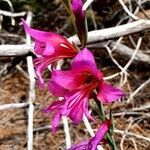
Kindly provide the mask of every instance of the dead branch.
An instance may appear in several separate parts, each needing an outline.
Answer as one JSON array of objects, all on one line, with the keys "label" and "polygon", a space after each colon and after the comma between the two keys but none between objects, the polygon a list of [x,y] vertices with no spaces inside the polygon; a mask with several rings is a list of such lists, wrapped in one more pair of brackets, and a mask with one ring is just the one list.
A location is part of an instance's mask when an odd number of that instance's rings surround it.
[{"label": "dead branch", "polygon": [[91,4],[94,0],[87,0],[84,4],[82,10],[84,11],[88,10],[87,9]]},{"label": "dead branch", "polygon": [[122,134],[122,138],[120,144],[120,149],[123,150],[124,150],[124,149],[123,145],[126,137],[126,134],[131,127],[134,121],[132,117],[130,121],[130,122],[126,129],[125,130],[123,136]]},{"label": "dead branch", "polygon": [[33,51],[34,46],[31,44],[22,44],[20,45],[0,45],[0,56],[18,56],[25,55],[31,51]]},{"label": "dead branch", "polygon": [[[142,135],[137,134],[130,132],[126,132],[126,134],[126,135],[135,137],[139,139],[140,139],[150,142],[150,138],[142,136]],[[114,129],[114,132],[122,135],[125,133],[125,131],[122,130]]]},{"label": "dead branch", "polygon": [[123,1],[124,0],[119,0],[120,3],[126,13],[135,20],[136,20],[140,19],[132,13],[127,7]]},{"label": "dead branch", "polygon": [[[88,44],[106,40],[116,38],[123,36],[125,36],[133,33],[142,32],[147,29],[150,29],[150,20],[138,20],[140,21],[135,21],[131,23],[123,24],[125,25],[120,25],[118,26],[105,29],[98,30],[92,31],[88,33],[88,40],[87,42]],[[78,45],[80,45],[79,38],[78,40],[77,35],[73,36],[68,39],[70,42],[73,42],[77,44]]]},{"label": "dead branch", "polygon": [[[119,54],[124,55],[130,58],[131,58],[131,57],[133,54],[134,50],[123,44],[119,43],[118,45],[117,43],[115,50],[116,48],[116,52],[121,53]],[[145,54],[141,52],[143,50],[139,50],[134,59],[138,61],[140,61],[150,64],[150,56]],[[110,47],[114,47],[115,43],[116,42],[111,42],[110,45]]]},{"label": "dead branch", "polygon": [[[32,150],[33,148],[33,122],[34,106],[33,102],[35,101],[35,81],[36,83],[35,78],[36,76],[33,63],[33,59],[32,56],[28,56],[27,59],[27,63],[29,78],[30,82],[29,93],[28,103],[29,101],[28,117],[28,139],[27,148],[28,150]],[[26,22],[30,25],[32,18],[32,12],[28,12],[26,21],[28,21]],[[26,33],[26,44],[30,44],[31,43],[31,39],[30,35]]]},{"label": "dead branch", "polygon": [[14,103],[12,104],[6,104],[0,105],[0,110],[13,109],[23,108],[28,107],[29,104],[27,103]]},{"label": "dead branch", "polygon": [[[20,56],[28,54],[29,52],[33,52],[34,44],[29,45],[27,44],[24,44],[20,45],[0,45],[0,56]],[[109,48],[113,48],[115,45],[115,48],[116,52],[129,58],[131,58],[132,55],[134,51],[133,49],[125,45],[120,43],[116,45],[116,42],[110,42],[109,46],[111,47]],[[150,64],[150,56],[141,52],[143,50],[139,50],[135,57],[135,60],[138,61],[139,61]],[[103,42],[99,43],[91,44],[87,45],[88,48],[103,48],[106,43],[107,42]]]},{"label": "dead branch", "polygon": [[127,103],[129,103],[137,93],[150,83],[150,78],[148,79],[135,90],[130,96],[127,101]]},{"label": "dead branch", "polygon": [[5,16],[14,17],[18,17],[23,16],[27,13],[25,12],[13,13],[8,11],[0,10],[0,14]]},{"label": "dead branch", "polygon": [[[89,43],[88,47],[92,47],[93,46],[94,48],[98,46],[103,48],[106,43],[104,42],[97,44],[91,45],[90,43],[95,43],[101,41],[119,37],[122,36],[123,36],[137,32],[141,32],[145,30],[150,28],[150,20],[140,20],[138,21],[137,21],[123,25],[106,29],[105,29],[94,31],[89,32],[88,37],[88,45]],[[25,44],[21,45],[0,45],[0,56],[18,56],[27,54],[29,52],[33,51],[34,44]],[[130,48],[129,47],[119,43],[117,46],[115,42],[111,42],[110,44],[110,48],[114,47],[115,44],[116,46],[116,52],[117,52],[126,56],[131,57],[133,53],[134,50]],[[136,60],[148,63],[149,65],[150,63],[150,58],[148,55],[144,54],[140,51],[139,51],[136,56],[135,59]],[[78,45],[80,44],[78,39],[76,35],[71,37],[68,40],[71,42],[73,42]]]}]

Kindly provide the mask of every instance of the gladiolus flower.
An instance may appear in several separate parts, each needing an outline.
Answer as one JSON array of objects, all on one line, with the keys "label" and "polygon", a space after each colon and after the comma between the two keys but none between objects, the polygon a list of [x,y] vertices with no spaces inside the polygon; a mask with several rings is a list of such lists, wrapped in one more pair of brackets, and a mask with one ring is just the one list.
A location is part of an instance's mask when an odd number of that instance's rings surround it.
[{"label": "gladiolus flower", "polygon": [[124,95],[123,91],[119,89],[113,87],[107,83],[103,81],[103,74],[97,67],[93,56],[91,52],[86,48],[84,48],[81,52],[76,55],[71,66],[71,70],[64,71],[60,70],[54,70],[52,73],[52,77],[49,83],[49,88],[52,94],[56,96],[60,96],[65,98],[66,100],[62,109],[62,115],[67,116],[68,116],[72,119],[75,124],[78,124],[82,119],[84,113],[89,119],[93,119],[88,112],[88,102],[92,95],[93,91],[98,90],[97,96],[98,100],[102,102],[103,103],[110,103],[115,101]]},{"label": "gladiolus flower", "polygon": [[52,123],[52,132],[55,132],[56,131],[60,120],[62,116],[61,114],[61,110],[63,105],[65,101],[66,100],[57,100],[59,101],[55,101],[46,108],[42,110],[44,111],[42,112],[49,114],[53,112],[54,112],[54,115]]},{"label": "gladiolus flower", "polygon": [[45,69],[52,63],[64,58],[70,58],[74,57],[77,53],[77,52],[76,48],[63,37],[58,34],[51,32],[47,32],[33,29],[29,27],[23,19],[22,18],[22,22],[25,30],[35,41],[35,46],[34,51],[38,58],[34,59],[35,69],[36,67],[36,72],[38,79],[39,85],[42,89],[44,86],[44,81],[42,77],[42,74]]},{"label": "gladiolus flower", "polygon": [[[62,100],[57,100],[51,103],[48,107],[43,109],[43,112],[48,114],[49,116],[50,114],[50,113],[54,112],[54,115],[52,123],[52,132],[56,132],[58,125],[62,116],[63,116],[62,112],[64,111],[62,110],[64,105],[66,101],[65,99]],[[70,120],[71,118],[74,123],[74,119],[73,121],[74,118],[72,118],[73,115],[77,115],[78,116],[82,115],[80,112],[76,113],[76,110],[73,111],[67,116],[70,117]],[[80,111],[79,109],[78,111]],[[75,113],[77,114],[74,114]]]},{"label": "gladiolus flower", "polygon": [[106,120],[106,122],[105,120],[99,128],[95,136],[89,140],[87,140],[75,145],[68,149],[69,150],[97,150],[97,145],[98,147],[99,143],[100,145],[105,135],[109,129],[111,124],[110,121],[111,120]]},{"label": "gladiolus flower", "polygon": [[85,15],[85,11],[82,10],[83,4],[82,0],[73,0],[71,1],[72,11],[74,15],[74,19],[75,19],[74,21],[77,32],[78,35],[81,42],[81,45],[84,46],[85,46],[87,38],[87,31],[86,22]]}]

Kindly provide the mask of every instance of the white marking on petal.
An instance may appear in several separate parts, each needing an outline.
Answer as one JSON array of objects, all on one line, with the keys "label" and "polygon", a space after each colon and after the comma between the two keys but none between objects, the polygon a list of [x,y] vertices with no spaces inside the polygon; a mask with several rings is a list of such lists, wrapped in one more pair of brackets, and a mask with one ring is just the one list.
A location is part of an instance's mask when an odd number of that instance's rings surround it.
[{"label": "white marking on petal", "polygon": [[62,43],[59,45],[65,48],[69,49],[70,48],[66,45]]}]

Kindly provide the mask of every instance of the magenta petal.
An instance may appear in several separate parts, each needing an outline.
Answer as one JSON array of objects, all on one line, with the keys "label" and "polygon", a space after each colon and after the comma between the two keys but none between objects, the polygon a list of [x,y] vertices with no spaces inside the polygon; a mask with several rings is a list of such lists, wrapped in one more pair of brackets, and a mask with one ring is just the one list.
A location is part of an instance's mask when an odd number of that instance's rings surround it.
[{"label": "magenta petal", "polygon": [[104,103],[109,103],[113,102],[117,100],[123,96],[124,96],[124,95],[123,91],[114,87],[113,87],[110,85],[106,83],[102,83],[102,85],[100,85],[98,95],[97,93],[97,98]]},{"label": "magenta petal", "polygon": [[82,8],[83,4],[82,0],[72,0],[71,4],[72,2],[72,9],[75,15],[78,15],[76,14],[81,13],[81,15],[82,15],[81,11],[82,13]]},{"label": "magenta petal", "polygon": [[70,43],[62,36],[61,36],[58,34],[51,32],[42,31],[33,29],[29,27],[23,19],[22,20],[22,21],[25,31],[30,34],[30,36],[34,38],[35,40],[35,53],[40,54],[38,55],[48,56],[52,55],[52,54],[56,56],[60,56],[64,58],[65,57],[69,57],[69,58],[74,56],[75,54],[76,56],[77,51],[74,46]]},{"label": "magenta petal", "polygon": [[92,140],[99,141],[99,142],[95,144],[99,144],[100,140],[101,142],[104,137],[106,133],[109,129],[111,124],[111,121],[109,120],[107,120],[103,122],[100,126],[96,134],[93,138]]},{"label": "magenta petal", "polygon": [[67,149],[68,150],[90,150],[92,149],[88,149],[88,142],[90,141],[86,140],[88,141],[84,141],[78,144],[73,145],[71,148]]},{"label": "magenta petal", "polygon": [[90,150],[96,150],[97,148],[97,147],[103,139],[105,135],[108,131],[110,127],[111,123],[110,120],[107,120],[103,122],[100,126],[97,132],[96,131],[96,135],[90,140],[88,144],[88,148],[90,148]]},{"label": "magenta petal", "polygon": [[77,33],[81,42],[82,43],[80,44],[85,46],[87,38],[87,33],[86,24],[85,15],[85,11],[82,10],[83,5],[83,1],[81,0],[72,0],[71,3],[72,9],[75,19],[75,23],[77,31]]},{"label": "magenta petal", "polygon": [[79,66],[77,65],[83,62],[85,62],[85,64],[88,63],[91,65],[95,65],[93,66],[96,67],[96,65],[93,54],[86,48],[84,48],[84,49],[79,52],[81,53],[78,53],[74,59],[72,64],[72,68],[75,68]]},{"label": "magenta petal", "polygon": [[24,27],[25,31],[31,35],[29,36],[31,36],[37,40],[45,43],[45,41],[47,41],[49,36],[50,36],[54,33],[48,32],[46,32],[38,30],[33,29],[29,27],[26,23],[24,19],[21,19],[22,22]]},{"label": "magenta petal", "polygon": [[52,72],[52,78],[51,80],[61,86],[67,89],[71,89],[70,90],[75,88],[81,85],[81,84],[84,79],[83,79],[81,75],[81,77],[77,76],[75,72],[71,71],[62,71],[60,70],[56,71],[56,70]]},{"label": "magenta petal", "polygon": [[70,84],[74,79],[74,74],[73,76],[72,71],[66,71],[56,70],[58,71],[54,70],[52,73],[52,78],[51,79],[52,81],[57,83],[65,88],[69,88],[68,87]]},{"label": "magenta petal", "polygon": [[73,146],[69,149],[67,150],[97,150],[97,146],[100,144],[103,139],[105,135],[108,131],[110,127],[111,123],[110,120],[106,120],[106,122],[105,120],[99,128],[95,136],[89,140],[85,141],[82,142]]},{"label": "magenta petal", "polygon": [[41,42],[37,40],[35,40],[35,45],[34,50],[36,54],[41,55],[42,55],[45,49],[45,45],[46,47],[45,43]]},{"label": "magenta petal", "polygon": [[54,112],[54,115],[52,123],[52,130],[54,133],[57,129],[57,127],[59,123],[60,119],[62,115],[61,114],[61,109],[65,102],[64,98],[63,100],[59,101],[61,100],[55,101],[48,106],[47,108],[43,109],[43,112],[49,114],[52,112]]},{"label": "magenta petal", "polygon": [[93,54],[86,48],[84,48],[81,52],[77,54],[73,61],[72,66],[72,70],[76,70],[76,72],[80,72],[84,70],[84,71],[86,70],[90,72],[96,76],[98,76],[99,72],[99,70],[97,68],[94,58]]},{"label": "magenta petal", "polygon": [[50,44],[49,44],[47,41],[46,46],[45,50],[44,50],[42,55],[45,56],[47,56],[52,55],[55,51],[55,50],[54,46]]},{"label": "magenta petal", "polygon": [[43,109],[43,112],[46,113],[50,114],[52,111],[57,111],[61,108],[65,101],[66,100],[59,100],[52,102],[48,107]]},{"label": "magenta petal", "polygon": [[89,119],[94,120],[90,115],[88,111],[88,102],[89,94],[86,90],[86,88],[82,90],[74,90],[66,94],[65,97],[66,101],[62,109],[62,115],[69,116],[71,120],[72,120],[74,124],[78,124],[82,119],[83,118],[83,114],[85,114]]},{"label": "magenta petal", "polygon": [[61,113],[59,112],[57,112],[54,117],[52,123],[52,132],[56,132],[57,130],[57,128],[61,118]]},{"label": "magenta petal", "polygon": [[[42,77],[42,72],[43,72],[45,68],[44,69],[43,63],[36,65],[36,74],[38,78],[38,85],[42,90],[44,87],[44,81]],[[38,58],[37,57],[37,59],[38,59]]]},{"label": "magenta petal", "polygon": [[62,114],[66,116],[68,116],[70,113],[72,109],[74,109],[75,106],[76,108],[76,105],[82,103],[82,99],[81,101],[82,96],[80,92],[81,91],[75,90],[74,91],[68,92],[65,96],[66,101],[62,109]]},{"label": "magenta petal", "polygon": [[68,90],[64,88],[56,83],[50,80],[48,84],[49,89],[51,93],[55,96],[60,96],[60,97],[64,96],[67,92]]},{"label": "magenta petal", "polygon": [[90,114],[88,108],[88,100],[86,99],[84,99],[83,110],[85,114],[85,116],[89,119],[93,121],[95,121],[95,120]]},{"label": "magenta petal", "polygon": [[80,101],[77,103],[76,104],[73,108],[74,109],[71,109],[69,116],[71,120],[72,120],[74,124],[77,124],[82,120],[83,116],[83,102],[81,101],[80,103]]},{"label": "magenta petal", "polygon": [[[35,46],[36,50],[34,51],[38,53],[36,54],[41,54],[41,50],[45,53],[42,54],[46,55],[50,55],[54,53],[54,49],[53,44],[51,45],[52,44],[48,44],[49,38],[50,37],[54,36],[55,34],[50,32],[46,32],[38,30],[33,29],[29,27],[23,19],[21,19],[24,27],[25,31],[30,34],[30,36],[34,38],[35,39],[37,40],[34,40],[39,42],[35,44],[36,48]],[[46,46],[46,49],[44,49],[42,48],[43,44],[44,42]],[[39,49],[37,49],[37,48],[38,45],[38,48],[41,48]],[[42,45],[39,44],[43,43],[42,44]],[[57,37],[57,34],[56,35]]]}]

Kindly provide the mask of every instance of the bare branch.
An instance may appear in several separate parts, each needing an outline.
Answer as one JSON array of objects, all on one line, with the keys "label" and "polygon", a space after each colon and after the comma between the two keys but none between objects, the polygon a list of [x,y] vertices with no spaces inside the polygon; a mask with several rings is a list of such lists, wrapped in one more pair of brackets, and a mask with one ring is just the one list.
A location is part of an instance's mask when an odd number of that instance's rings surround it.
[{"label": "bare branch", "polygon": [[[5,2],[9,5],[10,9],[11,12],[14,13],[14,9],[12,4],[10,0],[2,0]],[[11,15],[11,24],[14,25],[15,25],[15,21],[13,17]]]},{"label": "bare branch", "polygon": [[129,67],[135,58],[136,55],[140,47],[142,41],[142,37],[140,37],[137,43],[137,44],[136,48],[132,56],[124,68],[123,67],[122,73],[124,73]]},{"label": "bare branch", "polygon": [[[118,45],[117,43],[115,50],[116,48],[116,52],[121,53],[119,54],[124,55],[130,58],[131,58],[131,57],[133,54],[134,50],[123,44],[119,43]],[[146,63],[150,64],[150,56],[142,53],[141,51],[143,50],[139,50],[134,59],[138,61],[146,62]],[[113,47],[115,44],[115,42],[111,42],[110,45],[110,47]]]},{"label": "bare branch", "polygon": [[[141,32],[142,30],[142,32],[147,29],[150,29],[150,20],[144,20],[140,19],[142,20],[131,22],[133,23],[129,23],[122,25],[120,25],[118,26],[105,29],[98,30],[92,31],[88,33],[88,39],[87,44],[94,43],[101,41],[102,41],[115,38],[128,35],[134,33]],[[78,37],[76,35],[71,37],[68,40],[71,42],[73,42],[77,44],[77,45],[81,45],[80,44]]]},{"label": "bare branch", "polygon": [[12,17],[16,17],[25,16],[26,12],[13,13],[8,11],[0,10],[0,14],[5,16]]},{"label": "bare branch", "polygon": [[94,0],[87,0],[84,4],[82,10],[85,11],[86,11],[86,10]]},{"label": "bare branch", "polygon": [[150,83],[150,78],[147,80],[136,89],[130,96],[127,101],[127,103],[129,103],[137,93]]},{"label": "bare branch", "polygon": [[66,137],[66,149],[70,148],[71,146],[71,139],[69,127],[68,120],[66,116],[62,116],[63,123],[65,135]]},{"label": "bare branch", "polygon": [[[34,107],[33,103],[35,100],[35,77],[36,77],[34,69],[33,60],[31,56],[28,56],[27,59],[27,64],[29,76],[30,81],[29,94],[29,101],[28,99],[29,103],[28,118],[28,139],[27,148],[28,150],[32,150],[33,148],[33,121]],[[26,22],[30,25],[32,18],[32,12],[28,12]],[[26,44],[31,44],[31,39],[29,34],[27,32],[26,34]]]},{"label": "bare branch", "polygon": [[127,112],[123,112],[113,113],[113,117],[118,116],[122,116],[129,115],[134,116],[137,115],[135,116],[139,115],[144,116],[150,118],[150,114],[146,113],[139,112],[129,111],[125,111]]},{"label": "bare branch", "polygon": [[129,124],[125,130],[120,143],[120,149],[123,150],[124,150],[123,144],[127,134],[126,134],[131,127],[133,123],[134,122],[132,118],[131,119],[131,120]]},{"label": "bare branch", "polygon": [[[115,50],[114,48],[115,52],[116,52],[129,58],[131,58],[134,52],[134,50],[125,45],[120,43],[116,44],[116,42],[111,42],[110,41],[109,46],[112,50],[115,45]],[[150,64],[150,56],[141,52],[143,51],[141,50],[140,49],[134,58],[134,60],[139,61],[140,61]],[[105,47],[106,43],[104,42],[100,43],[98,43],[87,45],[88,48],[92,48],[96,49],[95,48],[97,49]]]},{"label": "bare branch", "polygon": [[[149,142],[150,142],[150,138],[137,134],[130,132],[126,132],[126,135],[135,137],[139,139],[145,140]],[[124,131],[122,130],[114,129],[114,131],[115,133],[124,134]]]},{"label": "bare branch", "polygon": [[[137,21],[123,25],[122,25],[115,27],[99,30],[89,32],[88,35],[88,42],[87,44],[95,43],[97,42],[106,40],[123,36],[137,32],[140,32],[150,28],[150,20],[141,20]],[[27,54],[28,52],[33,51],[33,49],[34,45],[30,45],[23,44],[25,45],[0,45],[0,56],[14,56]],[[131,56],[133,52],[133,50],[122,44],[118,44],[116,47],[117,52],[121,53],[128,56]],[[146,55],[139,52],[139,55],[136,56],[135,59],[147,62],[149,62],[149,56]],[[80,45],[80,43],[78,38],[75,34],[75,36],[73,36],[68,39],[70,42],[74,42],[75,44]],[[115,44],[115,42],[112,42],[110,45],[113,47]],[[102,47],[107,43],[101,43],[100,46]],[[126,50],[124,50],[125,48]],[[127,54],[126,52],[127,51]]]},{"label": "bare branch", "polygon": [[89,122],[89,121],[85,115],[84,114],[83,119],[84,123],[86,127],[86,128],[88,131],[90,135],[90,136],[94,137],[94,135],[95,135],[93,130]]},{"label": "bare branch", "polygon": [[127,14],[135,20],[136,20],[140,19],[131,12],[129,10],[125,4],[124,4],[123,0],[119,0],[120,3],[123,8]]},{"label": "bare branch", "polygon": [[[150,109],[150,103],[147,103],[147,104],[137,107],[133,108],[132,111],[142,111],[148,109]],[[150,81],[150,80],[149,79],[149,81]]]},{"label": "bare branch", "polygon": [[0,105],[0,110],[13,109],[23,108],[28,107],[29,104],[27,103],[13,103],[11,104],[6,104]]},{"label": "bare branch", "polygon": [[31,44],[23,44],[21,45],[0,45],[0,56],[18,56],[25,55],[31,51],[33,51],[34,46]]}]

